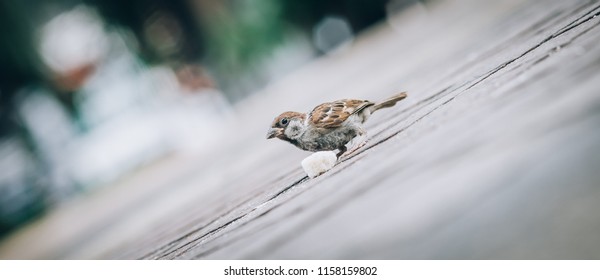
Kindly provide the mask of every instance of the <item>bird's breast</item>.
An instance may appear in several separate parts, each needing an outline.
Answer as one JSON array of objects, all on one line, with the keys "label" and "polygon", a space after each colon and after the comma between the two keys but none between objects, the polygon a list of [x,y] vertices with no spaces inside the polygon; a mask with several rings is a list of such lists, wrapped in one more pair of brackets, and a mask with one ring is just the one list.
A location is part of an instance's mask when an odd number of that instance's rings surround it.
[{"label": "bird's breast", "polygon": [[296,146],[304,150],[313,151],[329,151],[338,149],[345,145],[357,135],[356,129],[349,127],[341,127],[333,129],[310,129],[304,132],[304,133],[298,140]]}]

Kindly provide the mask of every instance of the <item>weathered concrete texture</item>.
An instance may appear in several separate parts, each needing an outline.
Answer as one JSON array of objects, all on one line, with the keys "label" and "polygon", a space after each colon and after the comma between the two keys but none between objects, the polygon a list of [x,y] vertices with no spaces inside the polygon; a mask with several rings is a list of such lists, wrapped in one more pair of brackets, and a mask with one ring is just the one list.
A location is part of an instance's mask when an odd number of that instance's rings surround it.
[{"label": "weathered concrete texture", "polygon": [[[541,259],[600,258],[600,97],[600,1],[493,1],[455,0],[414,7],[361,35],[349,50],[313,62],[244,103],[238,109],[239,121],[231,125],[234,137],[201,158],[176,158],[153,173],[156,179],[131,179],[128,184],[144,185],[145,196],[117,200],[111,214],[98,214],[96,224],[70,230],[76,232],[39,251],[32,250],[23,257],[70,258],[230,259],[263,258],[319,259],[324,258],[459,259]],[[309,180],[302,172],[300,160],[309,155],[283,142],[263,140],[272,117],[285,110],[308,110],[318,103],[348,97],[376,100],[406,89],[410,97],[393,108],[378,112],[368,121],[369,143],[322,176]],[[30,230],[3,247],[8,258],[29,238],[51,226],[47,225]],[[46,225],[66,218],[64,213],[49,217]],[[101,206],[108,198],[94,200]],[[72,206],[70,211],[87,208]]]}]

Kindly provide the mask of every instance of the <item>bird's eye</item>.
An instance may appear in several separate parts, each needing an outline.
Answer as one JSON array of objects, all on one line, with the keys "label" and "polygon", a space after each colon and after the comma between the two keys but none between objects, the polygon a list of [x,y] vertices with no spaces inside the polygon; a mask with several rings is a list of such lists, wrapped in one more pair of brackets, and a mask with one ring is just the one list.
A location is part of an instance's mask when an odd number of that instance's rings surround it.
[{"label": "bird's eye", "polygon": [[288,119],[286,118],[284,118],[280,120],[280,125],[284,126],[288,124]]}]

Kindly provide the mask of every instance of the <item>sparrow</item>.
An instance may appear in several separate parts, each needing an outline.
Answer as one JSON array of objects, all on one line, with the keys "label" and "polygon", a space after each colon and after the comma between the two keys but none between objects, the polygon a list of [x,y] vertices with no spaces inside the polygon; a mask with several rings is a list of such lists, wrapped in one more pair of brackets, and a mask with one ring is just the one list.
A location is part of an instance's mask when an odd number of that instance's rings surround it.
[{"label": "sparrow", "polygon": [[[315,107],[310,113],[304,113],[288,111],[281,114],[274,119],[270,128],[266,136],[266,139],[277,138],[290,143],[303,150],[315,152],[320,151],[329,151],[338,150],[337,156],[338,158],[348,150],[346,145],[356,137],[366,138],[366,132],[363,126],[372,113],[380,109],[386,108],[394,106],[397,102],[407,97],[407,93],[403,92],[390,97],[382,102],[375,103],[367,100],[345,99],[324,103]],[[367,142],[363,141],[360,146]]]}]

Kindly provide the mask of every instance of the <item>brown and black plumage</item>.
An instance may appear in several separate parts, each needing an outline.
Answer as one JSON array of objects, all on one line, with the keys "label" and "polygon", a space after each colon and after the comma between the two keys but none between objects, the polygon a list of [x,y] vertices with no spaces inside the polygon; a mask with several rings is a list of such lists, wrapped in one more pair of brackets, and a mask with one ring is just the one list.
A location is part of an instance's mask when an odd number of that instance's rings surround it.
[{"label": "brown and black plumage", "polygon": [[381,102],[375,103],[367,100],[345,99],[321,104],[317,106],[309,113],[289,112],[284,112],[275,118],[267,134],[267,139],[276,138],[286,141],[296,146],[301,149],[314,152],[319,151],[327,151],[338,150],[338,157],[342,155],[347,149],[346,145],[357,136],[364,136],[366,132],[362,126],[372,113],[380,109],[393,106],[399,101],[407,97],[406,93],[402,92],[391,97]]}]

